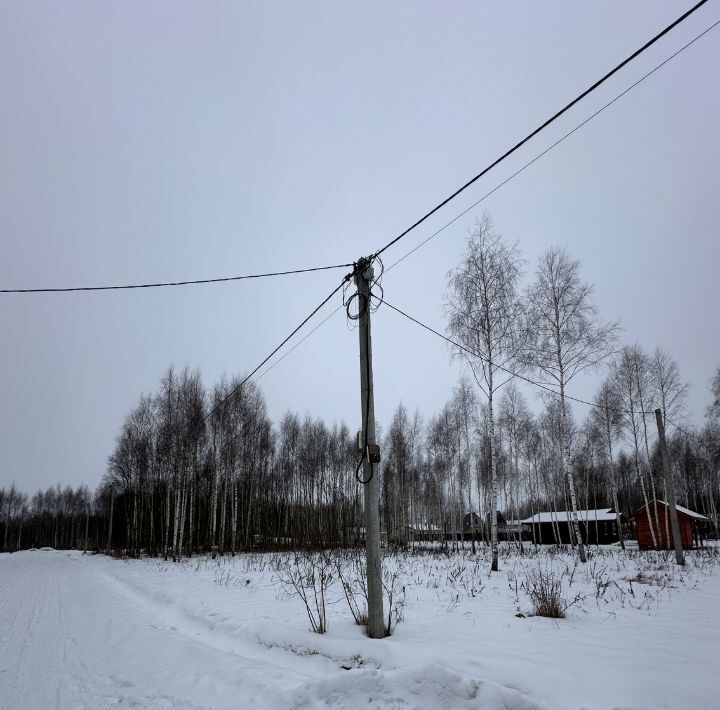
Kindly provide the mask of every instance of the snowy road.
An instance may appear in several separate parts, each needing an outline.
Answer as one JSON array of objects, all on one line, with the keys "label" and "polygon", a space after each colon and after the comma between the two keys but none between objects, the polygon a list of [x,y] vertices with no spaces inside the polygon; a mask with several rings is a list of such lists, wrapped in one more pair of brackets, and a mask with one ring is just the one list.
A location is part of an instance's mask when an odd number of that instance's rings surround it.
[{"label": "snowy road", "polygon": [[0,556],[0,709],[5,710],[45,710],[50,708],[100,710],[111,707],[166,708],[231,708],[275,706],[270,696],[276,694],[278,688],[295,686],[309,678],[262,659],[263,651],[257,648],[252,659],[230,643],[216,642],[190,623],[174,624],[158,610],[138,601],[133,595],[80,556],[59,552],[31,551]]},{"label": "snowy road", "polygon": [[[475,578],[475,558],[431,555],[403,557],[408,599],[406,618],[390,639],[369,640],[352,621],[336,588],[330,596],[330,632],[321,636],[311,633],[299,600],[282,594],[273,580],[270,554],[244,555],[213,560],[204,556],[169,564],[157,559],[124,561],[72,552],[42,550],[0,555],[0,710],[104,710],[108,708],[175,709],[352,710],[369,706],[386,710],[717,710],[717,652],[720,642],[720,562],[708,551],[694,554],[681,571],[658,555],[623,554],[610,549],[597,551],[588,566],[574,570],[571,554],[556,553],[535,559],[507,558],[500,573]],[[568,595],[578,595],[567,619],[555,620],[517,615],[517,607],[528,609],[522,591],[516,591],[517,580],[542,564],[564,572]]]},{"label": "snowy road", "polygon": [[[323,638],[337,652],[324,652],[292,643],[296,651],[289,652],[288,641],[298,634],[284,628],[298,622],[297,611],[283,618],[277,598],[263,589],[256,605],[235,602],[230,610],[221,603],[226,587],[216,581],[209,590],[191,570],[183,567],[126,563],[108,558],[47,549],[0,555],[0,710],[102,710],[113,708],[220,710],[254,708],[281,710],[324,708],[350,710],[369,705],[387,710],[434,710],[439,707],[473,710],[536,710],[547,707],[528,700],[521,694],[492,682],[462,677],[436,662],[397,668],[385,643],[380,648],[350,625],[355,641]],[[357,660],[363,647],[385,656],[387,667],[347,670],[347,653]],[[259,622],[267,637],[261,639],[256,630]]]}]

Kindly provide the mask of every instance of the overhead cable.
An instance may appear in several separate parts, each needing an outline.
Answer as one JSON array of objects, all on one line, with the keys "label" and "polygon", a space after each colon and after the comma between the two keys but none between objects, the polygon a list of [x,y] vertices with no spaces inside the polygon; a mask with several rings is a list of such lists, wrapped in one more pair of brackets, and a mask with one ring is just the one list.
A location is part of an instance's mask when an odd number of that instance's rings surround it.
[{"label": "overhead cable", "polygon": [[694,439],[698,441],[702,441],[702,437],[697,434],[689,431],[680,426],[676,423],[666,418],[666,423],[674,427],[678,431],[686,436]]},{"label": "overhead cable", "polygon": [[477,174],[376,252],[372,255],[376,258],[421,224],[512,154],[568,111],[584,98],[594,91],[615,74],[704,5],[708,0],[701,0],[657,34],[571,101]]},{"label": "overhead cable", "polygon": [[345,268],[352,267],[353,263],[342,264],[272,272],[215,278],[181,281],[101,286],[47,288],[0,289],[0,293],[14,293],[18,294],[31,293],[51,293],[101,291],[139,289],[205,284],[238,281],[299,274]]},{"label": "overhead cable", "polygon": [[[568,132],[476,201],[388,267],[387,272],[395,267],[470,211],[555,148],[623,97],[713,29],[720,24],[719,19],[696,36],[652,69],[646,73]],[[326,317],[291,348],[255,379],[260,379],[281,362],[347,304],[344,298],[344,304],[339,306]],[[551,388],[526,378],[518,373],[510,373],[516,376],[527,380],[529,384],[540,387],[557,396],[560,394]],[[565,395],[569,399],[584,404],[601,408],[601,406],[581,399]],[[386,301],[382,301],[390,307],[409,318],[415,320]],[[448,340],[429,327],[416,321],[425,328]],[[346,279],[343,284],[348,284]],[[669,423],[677,427],[673,422]]]},{"label": "overhead cable", "polygon": [[231,392],[227,395],[219,402],[205,415],[204,420],[207,420],[211,415],[237,392],[297,333],[311,318],[343,288],[345,284],[352,276],[352,271],[336,286],[328,296],[323,299],[319,305],[315,307],[289,335],[247,375],[242,379],[240,383],[233,388]]},{"label": "overhead cable", "polygon": [[[417,325],[430,332],[462,351],[485,362],[489,362],[487,356],[474,351],[415,318],[406,312],[383,299],[382,303],[391,309]],[[561,395],[561,393],[543,383],[534,380],[516,371],[511,370],[494,362],[492,366],[511,376],[522,380],[531,385],[539,388],[559,398],[564,396],[564,398],[578,403],[584,404],[605,411],[609,409],[605,406],[566,394]],[[634,412],[612,408],[619,413],[635,415],[651,415],[655,413],[639,409]]]},{"label": "overhead cable", "polygon": [[334,310],[315,326],[296,343],[271,365],[266,368],[263,372],[256,377],[256,382],[262,378],[278,365],[296,349],[311,336],[338,312],[345,307],[341,304],[334,309]]},{"label": "overhead cable", "polygon": [[591,121],[684,51],[702,37],[720,24],[720,20],[718,20],[688,42],[609,101],[568,132],[505,179],[409,251],[385,269],[389,271],[413,254],[504,186]]}]

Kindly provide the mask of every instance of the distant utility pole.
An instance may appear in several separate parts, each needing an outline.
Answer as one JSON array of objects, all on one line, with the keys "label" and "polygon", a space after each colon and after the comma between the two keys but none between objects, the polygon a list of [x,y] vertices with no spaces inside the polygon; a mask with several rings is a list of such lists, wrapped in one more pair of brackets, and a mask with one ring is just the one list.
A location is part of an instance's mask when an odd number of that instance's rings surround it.
[{"label": "distant utility pole", "polygon": [[[662,412],[660,408],[656,408],[655,413],[665,479],[667,490],[669,512],[670,512],[672,534],[673,538],[677,564],[681,566],[685,564],[684,556],[679,528],[673,479],[669,457],[667,449]],[[646,514],[650,515],[649,509]]]},{"label": "distant utility pole", "polygon": [[362,472],[364,488],[367,569],[368,615],[367,631],[370,638],[381,638],[385,637],[381,570],[380,543],[379,503],[377,470],[380,458],[375,436],[375,425],[370,314],[371,299],[370,284],[375,276],[369,259],[361,258],[357,263],[355,278],[358,291],[359,336],[362,420],[361,444],[362,448]]}]

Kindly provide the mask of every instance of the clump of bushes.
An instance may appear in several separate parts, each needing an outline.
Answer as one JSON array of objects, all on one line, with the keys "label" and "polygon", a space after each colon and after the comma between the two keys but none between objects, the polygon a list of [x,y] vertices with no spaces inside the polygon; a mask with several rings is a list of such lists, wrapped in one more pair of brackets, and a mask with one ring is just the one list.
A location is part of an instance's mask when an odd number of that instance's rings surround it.
[{"label": "clump of bushes", "polygon": [[533,615],[551,618],[564,618],[566,610],[569,606],[562,593],[562,582],[560,576],[549,570],[538,568],[528,570],[523,585],[529,597],[533,607]]},{"label": "clump of bushes", "polygon": [[307,551],[294,551],[292,556],[279,555],[273,563],[273,571],[276,578],[281,584],[289,596],[297,596],[303,601],[313,632],[323,635],[327,630],[327,616],[326,601],[328,592],[335,582],[333,559],[332,551],[311,552]]}]

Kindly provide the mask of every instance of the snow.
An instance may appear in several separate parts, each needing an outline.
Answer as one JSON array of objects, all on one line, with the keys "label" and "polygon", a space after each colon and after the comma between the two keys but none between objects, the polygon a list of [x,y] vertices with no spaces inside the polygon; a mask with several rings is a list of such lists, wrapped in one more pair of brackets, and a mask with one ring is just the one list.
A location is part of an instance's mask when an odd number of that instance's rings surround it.
[{"label": "snow", "polygon": [[[328,634],[312,634],[301,601],[287,596],[274,579],[270,553],[186,560],[178,564],[152,559],[125,561],[78,553],[49,550],[0,555],[0,709],[103,708],[298,708],[479,708],[494,710],[647,709],[700,710],[718,708],[716,654],[720,644],[720,560],[714,550],[690,552],[685,570],[674,566],[672,556],[651,552],[624,552],[614,547],[592,549],[589,564],[577,566],[571,553],[536,547],[521,557],[507,546],[501,550],[501,572],[489,576],[487,550],[446,555],[439,552],[388,557],[383,565],[400,573],[407,594],[404,618],[391,638],[371,641],[353,621],[338,585],[329,590]],[[525,588],[528,573],[538,570],[561,576],[565,598],[571,605],[564,620],[528,617],[532,609]]]},{"label": "snow", "polygon": [[511,708],[515,710],[537,710],[541,706],[525,698],[522,694],[489,681],[476,681],[462,677],[437,663],[386,672],[379,670],[357,673],[306,683],[292,694],[292,707],[298,709],[323,707],[352,710],[371,704],[390,710],[410,708],[433,710],[440,708],[476,709],[487,708]]},{"label": "snow", "polygon": [[[702,515],[683,506],[676,504],[676,510],[692,518],[700,520],[708,520],[708,518]],[[657,500],[657,503],[662,505],[668,507],[668,503],[661,500]],[[650,505],[651,507],[653,503],[651,501]],[[641,511],[644,507],[640,509]]]},{"label": "snow", "polygon": [[[538,513],[520,522],[523,523],[569,522],[571,513],[567,511],[558,511],[556,512],[544,512]],[[615,521],[618,515],[609,508],[602,509],[582,510],[577,511],[579,520],[595,522],[595,520],[600,521]]]}]

